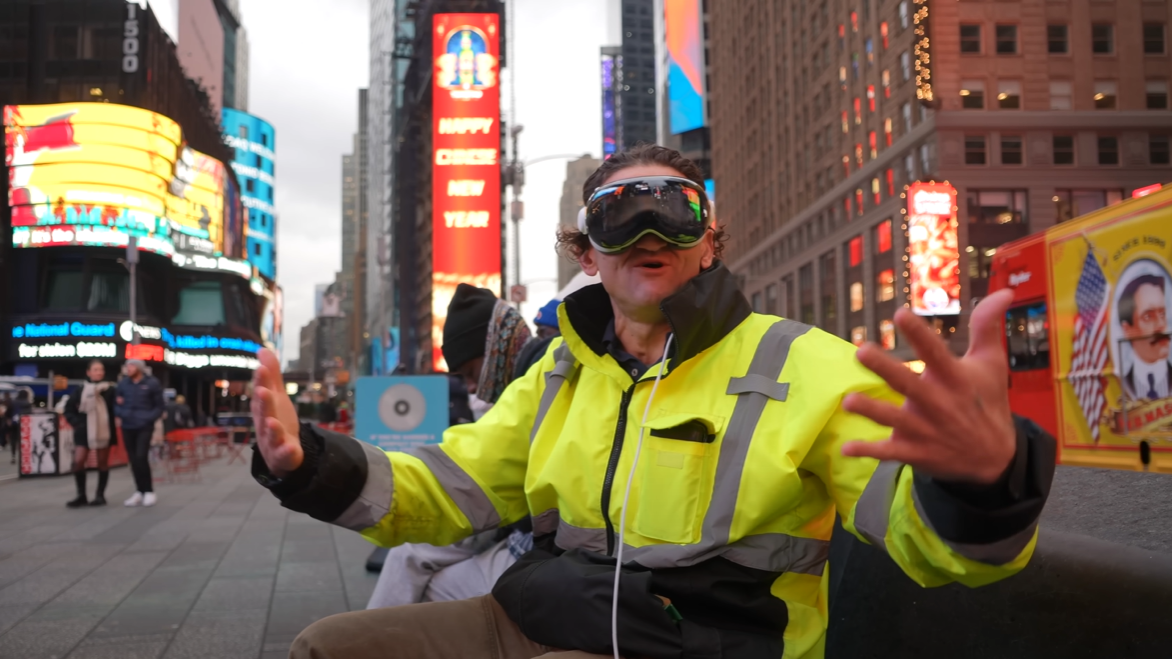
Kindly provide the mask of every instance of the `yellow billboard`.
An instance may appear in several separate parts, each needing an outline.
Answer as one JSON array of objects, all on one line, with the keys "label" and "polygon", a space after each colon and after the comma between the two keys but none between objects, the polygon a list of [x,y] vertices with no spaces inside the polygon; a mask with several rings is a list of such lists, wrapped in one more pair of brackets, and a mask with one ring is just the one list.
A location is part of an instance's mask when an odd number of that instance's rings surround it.
[{"label": "yellow billboard", "polygon": [[1107,454],[1117,451],[1121,462],[1133,462],[1134,450],[1151,451],[1154,464],[1164,464],[1163,455],[1172,452],[1172,362],[1168,318],[1172,298],[1172,197],[1163,194],[1159,199],[1104,211],[1068,231],[1057,230],[1048,242],[1055,367],[1064,462],[1100,464],[1111,461]]},{"label": "yellow billboard", "polygon": [[5,106],[4,111],[6,162],[10,168],[9,205],[12,209],[13,241],[16,247],[28,247],[76,244],[117,246],[126,244],[129,235],[139,236],[142,247],[171,256],[178,249],[233,257],[242,239],[225,234],[242,231],[241,210],[230,207],[239,200],[221,162],[184,145],[180,126],[167,117],[139,108],[103,103],[66,103],[50,105]]}]

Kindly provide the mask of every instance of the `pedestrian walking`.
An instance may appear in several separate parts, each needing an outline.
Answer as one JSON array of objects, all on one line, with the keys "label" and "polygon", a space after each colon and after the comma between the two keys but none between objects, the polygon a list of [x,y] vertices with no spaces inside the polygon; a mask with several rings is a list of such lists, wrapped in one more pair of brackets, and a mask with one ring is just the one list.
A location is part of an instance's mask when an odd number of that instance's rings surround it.
[{"label": "pedestrian walking", "polygon": [[120,424],[135,482],[136,492],[123,503],[129,507],[140,506],[154,506],[157,500],[154,492],[149,457],[149,452],[156,422],[165,411],[162,388],[157,379],[146,374],[145,365],[141,360],[128,360],[125,366],[125,377],[118,383],[116,391],[116,416]]},{"label": "pedestrian walking", "polygon": [[[117,441],[117,434],[114,411],[115,407],[115,383],[105,380],[105,369],[102,361],[92,360],[86,372],[87,381],[69,394],[64,406],[63,415],[73,429],[74,446],[73,467],[77,489],[77,497],[66,504],[70,508],[107,505],[104,495],[108,481],[109,471],[108,461],[110,449]],[[97,451],[98,482],[95,497],[91,500],[87,499],[87,476],[86,465],[90,451]]]}]

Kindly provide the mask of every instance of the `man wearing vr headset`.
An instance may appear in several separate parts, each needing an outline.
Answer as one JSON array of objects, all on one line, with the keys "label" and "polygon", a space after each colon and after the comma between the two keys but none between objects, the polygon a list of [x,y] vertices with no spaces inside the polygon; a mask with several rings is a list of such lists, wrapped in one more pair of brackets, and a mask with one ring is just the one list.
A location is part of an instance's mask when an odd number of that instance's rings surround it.
[{"label": "man wearing vr headset", "polygon": [[1029,561],[1054,469],[1055,441],[1030,422],[1010,415],[1000,323],[1012,296],[991,295],[973,312],[971,349],[959,360],[927,325],[904,310],[895,322],[928,369],[919,377],[873,344],[860,348],[796,321],[753,313],[719,256],[725,234],[716,226],[697,166],[669,148],[642,146],[609,158],[587,182],[579,230],[562,233],[558,242],[602,283],[569,295],[558,311],[562,336],[481,421],[447,430],[441,445],[392,454],[297,421],[272,354],[263,352],[253,401],[259,437],[253,472],[287,507],[354,530],[381,544],[446,543],[532,515],[536,547],[501,577],[490,597],[337,615],[312,624],[294,642],[291,657],[432,657],[441,659],[617,656],[636,657],[822,657],[827,623],[828,545],[837,512],[846,530],[887,552],[909,576],[926,587],[956,581],[975,587],[1012,575]]}]

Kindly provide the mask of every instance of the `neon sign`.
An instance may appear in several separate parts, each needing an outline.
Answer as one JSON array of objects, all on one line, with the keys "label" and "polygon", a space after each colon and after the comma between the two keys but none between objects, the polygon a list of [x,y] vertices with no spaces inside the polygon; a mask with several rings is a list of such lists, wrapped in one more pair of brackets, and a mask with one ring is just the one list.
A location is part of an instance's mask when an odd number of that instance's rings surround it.
[{"label": "neon sign", "polygon": [[113,358],[117,356],[117,349],[114,343],[101,343],[81,341],[75,344],[66,344],[56,343],[40,345],[31,345],[22,343],[18,347],[18,354],[21,359],[50,358]]}]

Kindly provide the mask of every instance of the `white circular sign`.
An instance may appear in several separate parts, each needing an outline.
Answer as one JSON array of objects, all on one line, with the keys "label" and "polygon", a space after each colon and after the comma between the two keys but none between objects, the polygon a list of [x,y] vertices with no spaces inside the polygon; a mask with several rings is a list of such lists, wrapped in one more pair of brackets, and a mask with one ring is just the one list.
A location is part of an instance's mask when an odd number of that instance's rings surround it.
[{"label": "white circular sign", "polygon": [[427,409],[425,398],[418,388],[407,384],[398,384],[389,388],[381,395],[378,405],[378,411],[381,421],[389,428],[397,432],[408,432],[418,427],[425,420]]}]

